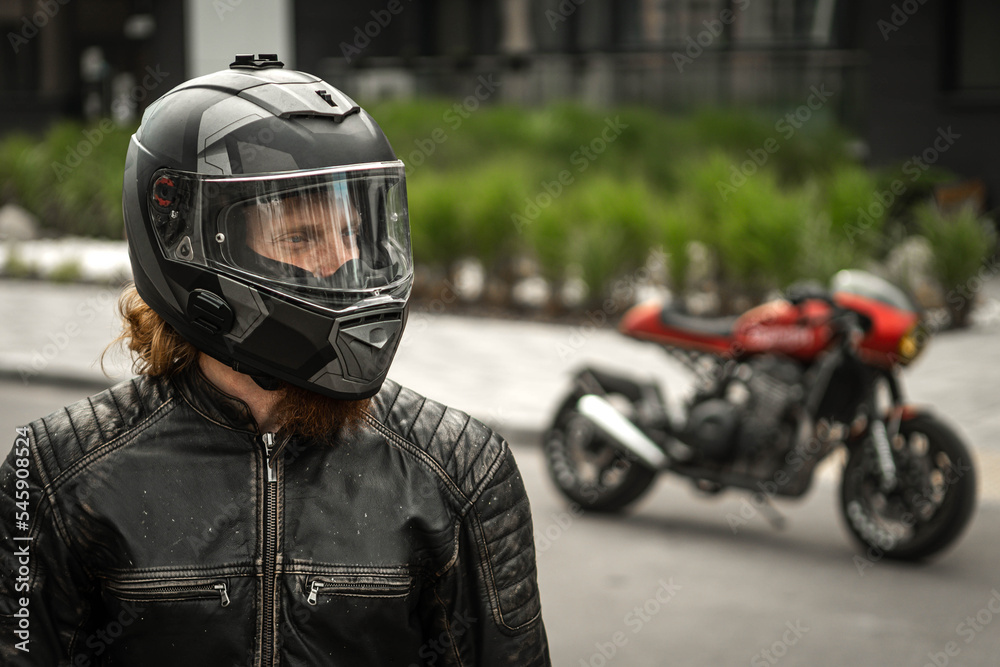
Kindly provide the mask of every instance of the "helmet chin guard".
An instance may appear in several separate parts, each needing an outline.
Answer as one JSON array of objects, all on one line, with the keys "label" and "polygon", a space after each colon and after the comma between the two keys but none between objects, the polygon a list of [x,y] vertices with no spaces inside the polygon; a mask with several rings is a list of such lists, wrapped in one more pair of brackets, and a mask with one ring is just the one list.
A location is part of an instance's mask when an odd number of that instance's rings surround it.
[{"label": "helmet chin guard", "polygon": [[348,97],[319,78],[273,65],[262,69],[236,66],[232,69],[194,79],[168,92],[149,107],[131,141],[126,161],[123,202],[130,258],[138,294],[184,338],[203,352],[252,377],[261,388],[274,389],[281,380],[336,398],[359,399],[373,395],[381,386],[400,341],[413,274],[404,170],[377,124]]}]

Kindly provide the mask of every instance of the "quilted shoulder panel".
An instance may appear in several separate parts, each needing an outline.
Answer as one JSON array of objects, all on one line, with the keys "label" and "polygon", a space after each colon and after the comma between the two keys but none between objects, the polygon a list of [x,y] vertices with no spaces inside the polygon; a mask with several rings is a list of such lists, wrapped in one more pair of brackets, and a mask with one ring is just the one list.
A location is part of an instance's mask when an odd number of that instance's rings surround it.
[{"label": "quilted shoulder panel", "polygon": [[118,384],[102,392],[83,399],[29,424],[37,445],[37,450],[48,483],[94,449],[120,437],[140,425],[145,419],[171,399],[171,394],[167,381],[138,377]]},{"label": "quilted shoulder panel", "polygon": [[371,410],[374,417],[389,430],[429,455],[448,475],[472,503],[483,484],[496,470],[506,449],[506,444],[498,434],[466,413],[425,397],[392,381],[386,381],[380,393],[373,398]]}]

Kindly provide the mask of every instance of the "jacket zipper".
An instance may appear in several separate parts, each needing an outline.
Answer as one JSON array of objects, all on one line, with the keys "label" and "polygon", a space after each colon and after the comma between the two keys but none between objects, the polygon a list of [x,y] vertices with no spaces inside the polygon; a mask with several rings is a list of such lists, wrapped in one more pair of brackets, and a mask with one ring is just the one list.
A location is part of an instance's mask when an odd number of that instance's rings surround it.
[{"label": "jacket zipper", "polygon": [[311,589],[307,601],[311,605],[317,605],[317,598],[319,590],[325,585],[324,582],[318,581],[312,581]]},{"label": "jacket zipper", "polygon": [[221,607],[228,607],[231,601],[229,597],[227,584],[223,580],[209,583],[203,581],[185,584],[173,584],[155,585],[121,582],[108,584],[106,588],[109,592],[116,593],[127,599],[141,600],[172,599],[194,599],[219,597]]},{"label": "jacket zipper", "polygon": [[[411,587],[411,578],[404,575],[330,575],[332,576],[317,577],[311,580],[310,589],[307,601],[310,605],[318,605],[318,595],[357,594],[373,596],[391,597],[405,595]],[[324,588],[330,592],[323,593]]]},{"label": "jacket zipper", "polygon": [[275,443],[275,433],[263,433],[261,437],[264,448],[265,463],[267,471],[264,499],[265,508],[263,568],[264,568],[263,591],[263,601],[264,615],[262,631],[262,665],[272,665],[274,656],[274,623],[275,575],[277,555],[277,544],[276,471],[277,461],[272,465],[271,456]]}]

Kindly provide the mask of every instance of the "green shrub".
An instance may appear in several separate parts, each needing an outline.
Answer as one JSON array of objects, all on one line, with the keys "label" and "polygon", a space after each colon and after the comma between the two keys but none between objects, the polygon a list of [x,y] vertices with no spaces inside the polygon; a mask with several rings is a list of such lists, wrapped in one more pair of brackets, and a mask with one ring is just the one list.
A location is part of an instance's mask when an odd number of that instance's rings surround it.
[{"label": "green shrub", "polygon": [[19,134],[9,135],[0,142],[0,202],[15,201],[39,217],[43,229],[51,233],[122,239],[121,187],[123,167],[129,139],[134,129],[118,127],[105,120],[103,124],[84,126],[74,122],[62,122],[52,126],[41,140]]},{"label": "green shrub", "polygon": [[452,179],[433,173],[421,173],[418,178],[412,179],[408,186],[409,213],[414,261],[437,265],[447,269],[451,263],[461,257],[470,250],[471,246],[461,234],[460,211],[460,199],[455,195],[456,185]]},{"label": "green shrub", "polygon": [[47,276],[49,280],[59,283],[71,283],[79,281],[83,274],[80,262],[76,260],[66,260],[53,268],[51,272]]},{"label": "green shrub", "polygon": [[532,177],[527,166],[517,161],[489,161],[479,167],[459,173],[440,173],[428,170],[414,173],[408,185],[414,258],[447,268],[454,261],[470,255],[478,257],[489,270],[496,268],[525,246],[519,239],[512,214],[523,210],[525,198],[536,193],[530,191]]},{"label": "green shrub", "polygon": [[[769,261],[773,251],[785,246],[789,240],[770,233],[769,228],[774,221],[771,214],[779,202],[773,195],[777,195],[772,174],[759,172],[746,180],[735,192],[721,191],[719,185],[728,182],[733,162],[730,156],[717,150],[690,168],[683,186],[692,198],[691,214],[693,223],[694,239],[703,242],[717,257],[719,268],[718,280],[723,292],[744,291],[755,296],[763,292],[775,279],[770,273],[778,269],[777,264]],[[793,261],[795,254],[791,253],[784,256],[780,263],[786,266]]]},{"label": "green shrub", "polygon": [[[831,173],[841,166],[852,162],[848,147],[848,135],[836,125],[831,115],[822,111],[815,113],[807,123],[790,124],[784,116],[786,109],[757,110],[735,109],[706,109],[685,117],[684,123],[690,128],[688,132],[695,138],[695,147],[702,149],[718,149],[728,154],[734,163],[740,164],[751,159],[758,167],[771,171],[782,184],[798,185],[814,176]],[[749,166],[744,171],[748,175],[751,170]]]},{"label": "green shrub", "polygon": [[876,195],[879,185],[878,179],[866,170],[857,165],[845,165],[831,174],[825,181],[826,211],[828,215],[830,234],[842,237],[835,240],[838,245],[844,242],[855,248],[857,256],[867,256],[878,248],[887,212],[876,200]]},{"label": "green shrub", "polygon": [[545,278],[555,283],[563,281],[566,277],[567,270],[577,262],[581,252],[576,248],[580,240],[579,230],[575,222],[567,217],[565,204],[557,201],[551,206],[540,209],[537,216],[522,223],[518,233],[522,235],[538,263],[540,269]]},{"label": "green shrub", "polygon": [[755,301],[762,297],[768,290],[782,287],[801,276],[801,256],[804,231],[813,212],[807,194],[801,191],[782,191],[768,172],[761,172],[730,199],[730,205],[718,222],[718,238],[716,242],[725,283],[733,288],[746,293]]},{"label": "green shrub", "polygon": [[596,175],[585,182],[581,181],[567,196],[568,219],[575,228],[579,241],[571,247],[573,255],[569,260],[582,268],[582,276],[594,300],[601,299],[613,280],[634,271],[644,264],[655,240],[650,206],[651,196],[648,186],[641,182],[625,182],[606,175]]},{"label": "green shrub", "polygon": [[747,159],[746,150],[762,147],[769,138],[779,136],[774,128],[771,120],[760,111],[738,111],[730,109],[714,109],[708,108],[686,118],[686,123],[699,145],[716,147],[742,160]]},{"label": "green shrub", "polygon": [[943,216],[934,203],[925,203],[915,209],[915,218],[917,226],[930,243],[934,251],[933,266],[935,277],[946,294],[945,302],[954,327],[965,327],[968,323],[968,317],[973,308],[977,289],[974,284],[996,247],[996,233],[992,222],[979,218],[971,207],[965,207],[952,216]]},{"label": "green shrub", "polygon": [[803,220],[799,260],[796,264],[797,272],[797,279],[817,281],[824,284],[840,270],[851,268],[865,268],[867,256],[860,249],[861,245],[853,245],[848,241],[843,229],[831,221],[831,217],[821,210]]},{"label": "green shrub", "polygon": [[[929,167],[921,169],[911,160],[880,169],[875,172],[877,187],[884,197],[892,196],[893,200],[886,215],[890,221],[901,226],[903,234],[920,233],[920,226],[916,219],[915,212],[924,202],[933,197],[934,189],[940,185],[961,180],[957,174],[941,167]],[[892,190],[895,185],[896,193]]]},{"label": "green shrub", "polygon": [[9,247],[5,263],[2,268],[4,276],[11,278],[30,278],[37,276],[37,267],[24,260],[15,244]]},{"label": "green shrub", "polygon": [[667,265],[670,287],[675,294],[682,294],[687,288],[687,277],[689,266],[689,257],[688,250],[690,242],[706,237],[700,230],[703,223],[696,204],[690,196],[679,195],[669,199],[656,198],[651,204],[654,231],[667,256]]},{"label": "green shrub", "polygon": [[484,265],[488,273],[498,275],[505,272],[510,260],[527,246],[517,233],[511,214],[522,207],[525,199],[536,194],[531,188],[532,170],[524,163],[514,160],[497,160],[489,162],[473,172],[453,179],[459,193],[460,232],[468,244],[467,249],[468,254],[474,254]]},{"label": "green shrub", "polygon": [[[841,269],[860,265],[869,252],[866,246],[856,241],[852,244],[849,229],[856,224],[856,209],[871,197],[874,181],[858,168],[844,167],[834,172],[825,183],[813,178],[797,185],[781,184],[776,169],[765,165],[734,187],[729,187],[734,157],[716,150],[692,165],[684,176],[681,188],[685,194],[670,203],[675,209],[662,215],[662,240],[672,257],[681,258],[671,271],[673,285],[682,285],[687,262],[683,250],[692,239],[701,242],[714,253],[718,266],[718,280],[724,308],[734,308],[733,298],[740,296],[756,301],[772,290],[802,279],[826,280]],[[879,237],[879,229],[873,225],[868,235],[872,239]]]}]

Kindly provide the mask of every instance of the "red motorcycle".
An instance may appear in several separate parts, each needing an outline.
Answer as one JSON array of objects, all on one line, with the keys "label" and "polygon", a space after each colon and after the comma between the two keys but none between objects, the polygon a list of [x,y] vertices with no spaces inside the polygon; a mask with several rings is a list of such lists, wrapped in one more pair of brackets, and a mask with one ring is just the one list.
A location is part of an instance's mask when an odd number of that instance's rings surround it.
[{"label": "red motorcycle", "polygon": [[[918,357],[928,338],[917,307],[899,288],[863,271],[841,271],[828,289],[806,286],[789,289],[785,298],[760,305],[737,317],[709,319],[689,316],[654,303],[637,305],[626,312],[618,328],[624,335],[659,344],[693,371],[697,382],[683,419],[671,419],[659,386],[591,368],[580,370],[543,440],[550,475],[561,492],[586,511],[621,511],[648,490],[659,472],[667,470],[690,478],[698,490],[712,495],[730,487],[752,491],[754,503],[776,526],[782,518],[769,501],[775,497],[801,497],[810,487],[817,464],[843,446],[847,454],[841,480],[840,505],[847,527],[863,548],[884,557],[912,560],[928,557],[950,545],[968,524],[975,506],[975,473],[969,451],[955,432],[930,413],[905,403],[897,371]],[[746,518],[733,515],[728,520],[745,523]]]}]

